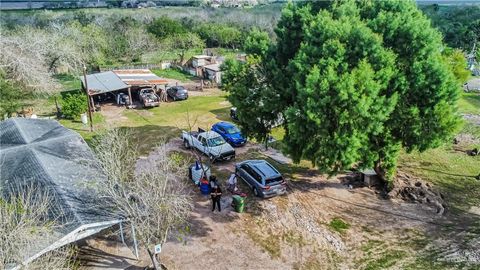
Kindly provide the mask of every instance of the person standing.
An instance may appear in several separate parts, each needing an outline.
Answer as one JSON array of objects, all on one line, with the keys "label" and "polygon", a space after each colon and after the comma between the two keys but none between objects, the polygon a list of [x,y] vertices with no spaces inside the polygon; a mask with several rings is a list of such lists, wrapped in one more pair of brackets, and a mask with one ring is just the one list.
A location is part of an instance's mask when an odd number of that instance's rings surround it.
[{"label": "person standing", "polygon": [[214,186],[211,191],[212,207],[212,212],[214,212],[217,205],[217,207],[219,212],[221,212],[221,207],[220,203],[222,192],[222,191],[219,185],[218,184]]},{"label": "person standing", "polygon": [[232,173],[229,178],[228,181],[228,186],[227,190],[231,191],[232,193],[236,192],[238,188],[237,187],[237,178],[235,173]]}]

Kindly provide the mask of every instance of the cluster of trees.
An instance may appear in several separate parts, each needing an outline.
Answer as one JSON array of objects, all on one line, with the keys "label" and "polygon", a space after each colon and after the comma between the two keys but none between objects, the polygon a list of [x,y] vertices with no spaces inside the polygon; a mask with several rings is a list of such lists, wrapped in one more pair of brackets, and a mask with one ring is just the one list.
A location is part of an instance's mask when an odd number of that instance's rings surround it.
[{"label": "cluster of trees", "polygon": [[[467,52],[471,51],[475,42],[479,47],[480,43],[480,5],[460,6],[441,6],[437,4],[432,5],[421,6],[422,11],[429,17],[433,25],[441,31],[444,37],[444,41],[451,47],[461,49]],[[480,50],[477,50],[477,59],[480,59]]]},{"label": "cluster of trees", "polygon": [[[216,23],[199,23],[190,19],[176,20],[164,16],[156,19],[148,25],[147,30],[161,40],[173,38],[177,36],[185,36],[189,34],[196,36],[198,40],[202,40],[202,45],[206,45],[208,47],[220,47],[236,49],[241,47],[243,43],[243,33],[239,27],[226,24]],[[198,46],[200,44],[194,44]]]},{"label": "cluster of trees", "polygon": [[9,13],[0,19],[4,27],[0,44],[1,53],[0,57],[1,83],[8,86],[0,92],[3,101],[12,104],[1,109],[2,116],[11,114],[22,106],[22,100],[17,92],[24,94],[51,93],[60,90],[62,86],[52,76],[59,73],[80,74],[84,65],[90,70],[98,70],[102,66],[145,62],[146,55],[169,53],[175,52],[182,63],[185,59],[185,54],[188,50],[209,47],[241,48],[245,25],[237,26],[231,24],[200,22],[195,16],[170,18],[165,16],[155,17],[143,17],[133,14],[126,14],[113,12],[96,14],[95,12],[75,11],[76,12],[44,13],[35,13],[27,20],[15,13]]},{"label": "cluster of trees", "polygon": [[231,103],[238,108],[239,121],[247,134],[265,141],[272,127],[282,119],[285,131],[284,150],[297,162],[302,159],[309,160],[324,172],[335,173],[345,169],[371,167],[388,182],[394,177],[397,158],[401,149],[422,151],[440,145],[456,131],[459,121],[456,112],[456,103],[462,79],[458,77],[451,62],[464,66],[465,62],[457,59],[458,53],[446,52],[440,32],[431,26],[430,22],[413,1],[394,0],[390,1],[361,1],[348,0],[342,1],[287,4],[275,31],[277,36],[276,42],[272,42],[266,33],[254,30],[246,40],[245,49],[248,56],[246,64],[231,60],[225,63],[223,81]]}]

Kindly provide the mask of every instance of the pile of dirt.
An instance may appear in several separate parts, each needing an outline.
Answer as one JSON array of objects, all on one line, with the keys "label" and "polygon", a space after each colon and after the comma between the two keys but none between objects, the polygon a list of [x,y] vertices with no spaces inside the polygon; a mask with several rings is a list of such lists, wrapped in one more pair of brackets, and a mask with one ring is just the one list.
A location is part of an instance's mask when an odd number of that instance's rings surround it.
[{"label": "pile of dirt", "polygon": [[438,215],[443,215],[445,208],[445,204],[443,195],[438,191],[433,188],[429,183],[422,180],[420,178],[409,175],[403,172],[399,172],[395,180],[394,185],[394,189],[389,192],[389,197],[394,198],[399,198],[405,201],[416,203],[421,203],[429,205],[435,208]]}]

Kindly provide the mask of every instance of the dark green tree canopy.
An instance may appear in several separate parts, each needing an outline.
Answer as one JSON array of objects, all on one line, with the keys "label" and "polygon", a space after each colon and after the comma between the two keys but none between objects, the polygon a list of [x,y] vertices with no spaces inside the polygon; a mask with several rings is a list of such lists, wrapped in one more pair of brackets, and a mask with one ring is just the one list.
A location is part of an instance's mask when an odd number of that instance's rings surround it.
[{"label": "dark green tree canopy", "polygon": [[149,32],[153,34],[157,37],[161,39],[166,38],[172,35],[182,34],[187,32],[187,29],[178,21],[165,16],[156,19],[151,23],[148,25],[147,29]]},{"label": "dark green tree canopy", "polygon": [[[277,35],[276,44],[271,44],[268,50],[264,49],[263,37],[257,34],[247,38],[249,51],[255,55],[262,54],[261,61],[255,65],[230,63],[226,68],[227,75],[232,70],[242,70],[239,74],[248,74],[262,66],[267,84],[257,85],[255,80],[238,81],[232,85],[228,79],[226,88],[230,93],[232,105],[239,107],[239,113],[250,116],[239,121],[246,127],[259,109],[241,103],[245,100],[261,100],[263,104],[275,104],[275,112],[283,115],[286,134],[284,141],[286,150],[296,162],[302,159],[310,160],[321,170],[332,173],[355,166],[362,168],[373,166],[380,175],[389,178],[393,175],[398,154],[402,147],[408,151],[417,150],[422,151],[439,145],[451,136],[458,126],[456,104],[460,83],[456,80],[454,71],[447,63],[441,36],[417,7],[414,1],[395,0],[389,1],[361,1],[346,0],[329,2],[323,5],[304,3],[286,5],[276,31]],[[234,98],[241,92],[241,99]],[[254,90],[260,87],[262,91]]]}]

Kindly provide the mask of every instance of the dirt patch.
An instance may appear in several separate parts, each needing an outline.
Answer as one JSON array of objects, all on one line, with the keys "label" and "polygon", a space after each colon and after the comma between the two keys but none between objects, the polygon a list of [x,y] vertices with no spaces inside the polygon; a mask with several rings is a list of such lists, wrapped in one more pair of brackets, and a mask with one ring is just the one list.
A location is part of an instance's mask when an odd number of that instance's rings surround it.
[{"label": "dirt patch", "polygon": [[476,125],[480,125],[480,115],[476,114],[463,114],[463,118],[471,123],[475,124]]},{"label": "dirt patch", "polygon": [[[387,260],[390,264],[400,268],[413,262],[424,246],[412,248],[410,243],[416,241],[418,234],[436,234],[447,220],[446,215],[438,215],[435,202],[443,204],[442,197],[427,182],[399,172],[398,188],[393,191],[396,195],[390,200],[381,199],[374,190],[359,185],[353,188],[346,179],[351,175],[339,175],[330,179],[314,170],[305,170],[289,182],[287,195],[263,200],[254,197],[248,192],[245,213],[239,214],[234,212],[231,206],[231,195],[225,190],[221,203],[223,209],[221,213],[211,213],[211,203],[208,197],[200,195],[198,188],[192,184],[195,203],[187,232],[179,232],[166,243],[162,252],[162,261],[171,269],[203,269],[207,268],[226,269],[358,269],[370,267],[370,262],[381,262]],[[249,143],[245,147],[237,148],[237,160],[228,162],[218,162],[213,165],[214,171],[222,173],[221,184],[234,169],[234,164],[243,158],[250,156],[252,151],[259,155],[261,146]],[[465,235],[471,239],[466,246],[452,245],[453,249],[446,253],[448,261],[475,262],[477,254],[473,247],[478,238]],[[175,151],[191,156],[190,151],[183,148],[181,139],[175,138],[166,145],[168,151]],[[338,231],[330,226],[331,221],[340,219],[349,225],[344,230]],[[456,238],[439,232],[436,239],[449,243]],[[156,151],[137,163],[140,167],[151,159],[155,159]],[[241,186],[241,190],[248,191],[246,186]]]},{"label": "dirt patch", "polygon": [[437,214],[442,215],[445,210],[445,204],[443,195],[438,191],[433,188],[429,183],[424,181],[417,177],[415,177],[403,172],[398,172],[397,176],[394,183],[394,189],[389,192],[389,196],[395,198],[399,198],[405,201],[409,202],[426,204],[432,206],[435,210]]},{"label": "dirt patch", "polygon": [[480,139],[475,137],[474,135],[470,134],[460,133],[462,134],[458,134],[454,139],[454,144],[461,145],[465,145],[480,144]]},{"label": "dirt patch", "polygon": [[123,115],[123,112],[127,109],[123,106],[120,106],[116,104],[112,103],[107,103],[109,104],[102,104],[100,113],[105,117],[105,122],[111,124],[112,126],[116,126],[122,123],[123,122],[128,121],[127,117]]}]

